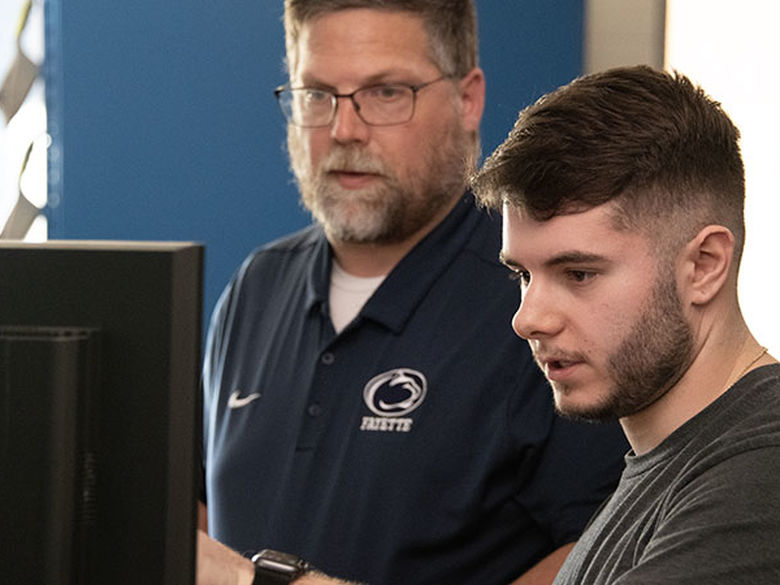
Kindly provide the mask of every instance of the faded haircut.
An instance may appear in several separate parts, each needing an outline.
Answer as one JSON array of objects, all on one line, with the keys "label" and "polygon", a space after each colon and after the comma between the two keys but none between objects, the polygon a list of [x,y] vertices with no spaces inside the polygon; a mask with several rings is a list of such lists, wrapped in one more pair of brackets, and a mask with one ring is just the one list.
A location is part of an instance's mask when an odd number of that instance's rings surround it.
[{"label": "faded haircut", "polygon": [[356,8],[366,8],[398,12],[403,11],[419,15],[423,20],[430,42],[430,57],[443,74],[458,77],[463,77],[478,64],[476,10],[472,0],[285,0],[284,23],[286,36],[287,64],[288,70],[293,73],[297,64],[296,50],[301,29],[304,24],[321,15],[341,10]]},{"label": "faded haircut", "polygon": [[720,105],[682,74],[661,72],[645,66],[617,68],[582,77],[550,93],[522,111],[507,138],[470,179],[478,200],[487,207],[499,208],[507,204],[542,222],[557,215],[580,212],[613,201],[615,209],[614,220],[617,228],[633,229],[659,239],[658,246],[669,251],[689,241],[703,227],[712,223],[727,227],[735,235],[735,258],[738,266],[744,241],[744,170],[739,147],[739,132]]}]

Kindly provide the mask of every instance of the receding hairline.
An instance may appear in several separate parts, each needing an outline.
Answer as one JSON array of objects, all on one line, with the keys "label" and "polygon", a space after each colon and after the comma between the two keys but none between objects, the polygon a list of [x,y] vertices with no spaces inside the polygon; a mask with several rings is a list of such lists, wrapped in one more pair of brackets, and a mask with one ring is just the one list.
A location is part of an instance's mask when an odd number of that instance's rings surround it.
[{"label": "receding hairline", "polygon": [[[429,31],[426,26],[425,20],[422,15],[416,12],[408,10],[388,8],[378,8],[357,7],[353,8],[342,8],[331,10],[323,10],[313,15],[300,24],[294,42],[287,41],[285,64],[288,74],[292,77],[297,71],[301,45],[300,46],[304,28],[313,24],[322,18],[327,16],[345,12],[358,11],[384,12],[390,14],[405,14],[415,19],[421,23],[425,39],[425,53],[430,62],[437,68],[441,70],[443,68],[436,58],[435,52],[433,49],[431,36]],[[292,65],[295,65],[296,70],[293,70]]]},{"label": "receding hairline", "polygon": [[444,11],[446,18],[436,19],[436,15],[442,14],[442,5],[430,7],[427,3],[377,2],[354,0],[314,3],[301,10],[300,3],[288,0],[285,2],[284,19],[286,53],[285,64],[288,74],[293,74],[291,59],[297,58],[300,32],[305,25],[324,15],[350,10],[367,10],[391,13],[405,13],[420,20],[426,35],[427,55],[432,62],[444,75],[463,76],[478,65],[478,35],[476,17],[476,8],[472,0],[467,0],[457,6],[458,10]]}]

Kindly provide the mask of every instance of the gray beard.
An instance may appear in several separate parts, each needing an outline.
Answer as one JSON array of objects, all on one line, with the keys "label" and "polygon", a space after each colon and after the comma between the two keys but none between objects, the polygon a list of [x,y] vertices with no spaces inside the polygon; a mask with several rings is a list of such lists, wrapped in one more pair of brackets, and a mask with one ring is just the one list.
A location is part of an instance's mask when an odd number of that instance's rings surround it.
[{"label": "gray beard", "polygon": [[[317,170],[308,167],[304,149],[298,138],[288,133],[288,147],[291,164],[300,191],[303,204],[323,227],[329,240],[361,244],[390,244],[404,241],[428,224],[465,189],[465,179],[472,146],[469,136],[454,123],[440,145],[425,144],[422,154],[427,162],[417,172],[402,183],[393,170],[358,146],[334,145]],[[332,169],[347,169],[357,172],[370,172],[381,176],[381,182],[368,188],[352,190],[342,189],[334,180],[327,177],[327,171]]]}]

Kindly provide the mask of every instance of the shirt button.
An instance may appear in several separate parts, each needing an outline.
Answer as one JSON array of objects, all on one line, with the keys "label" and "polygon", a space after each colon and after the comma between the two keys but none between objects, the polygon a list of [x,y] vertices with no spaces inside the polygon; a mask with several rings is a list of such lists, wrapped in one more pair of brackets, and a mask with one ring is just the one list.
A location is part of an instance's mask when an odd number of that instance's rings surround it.
[{"label": "shirt button", "polygon": [[321,362],[326,365],[330,365],[334,363],[335,359],[335,355],[331,352],[326,352],[322,354],[321,358]]},{"label": "shirt button", "polygon": [[317,404],[310,404],[307,410],[309,415],[313,417],[316,417],[320,415],[322,411],[321,407]]}]

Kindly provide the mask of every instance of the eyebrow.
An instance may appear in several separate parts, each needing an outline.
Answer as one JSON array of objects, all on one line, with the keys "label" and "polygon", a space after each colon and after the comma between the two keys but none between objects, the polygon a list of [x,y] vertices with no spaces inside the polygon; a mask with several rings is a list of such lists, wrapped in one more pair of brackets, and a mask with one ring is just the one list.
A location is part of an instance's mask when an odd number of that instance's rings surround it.
[{"label": "eyebrow", "polygon": [[[602,255],[572,250],[574,251],[565,251],[554,256],[543,263],[547,267],[553,267],[565,264],[581,264],[606,263],[610,260]],[[502,250],[499,254],[499,261],[511,269],[518,270],[525,268],[520,263],[508,257],[507,257]]]},{"label": "eyebrow", "polygon": [[[411,77],[412,73],[394,69],[389,69],[374,74],[365,79],[358,89],[380,85],[400,83],[410,83],[414,85],[412,81],[396,81],[399,79]],[[306,87],[319,88],[330,91],[336,92],[337,88],[330,84],[315,78],[308,78],[302,74],[299,87]]]},{"label": "eyebrow", "polygon": [[545,265],[551,267],[563,264],[576,264],[599,263],[608,262],[608,259],[603,255],[578,251],[565,251],[549,259],[545,263]]}]

